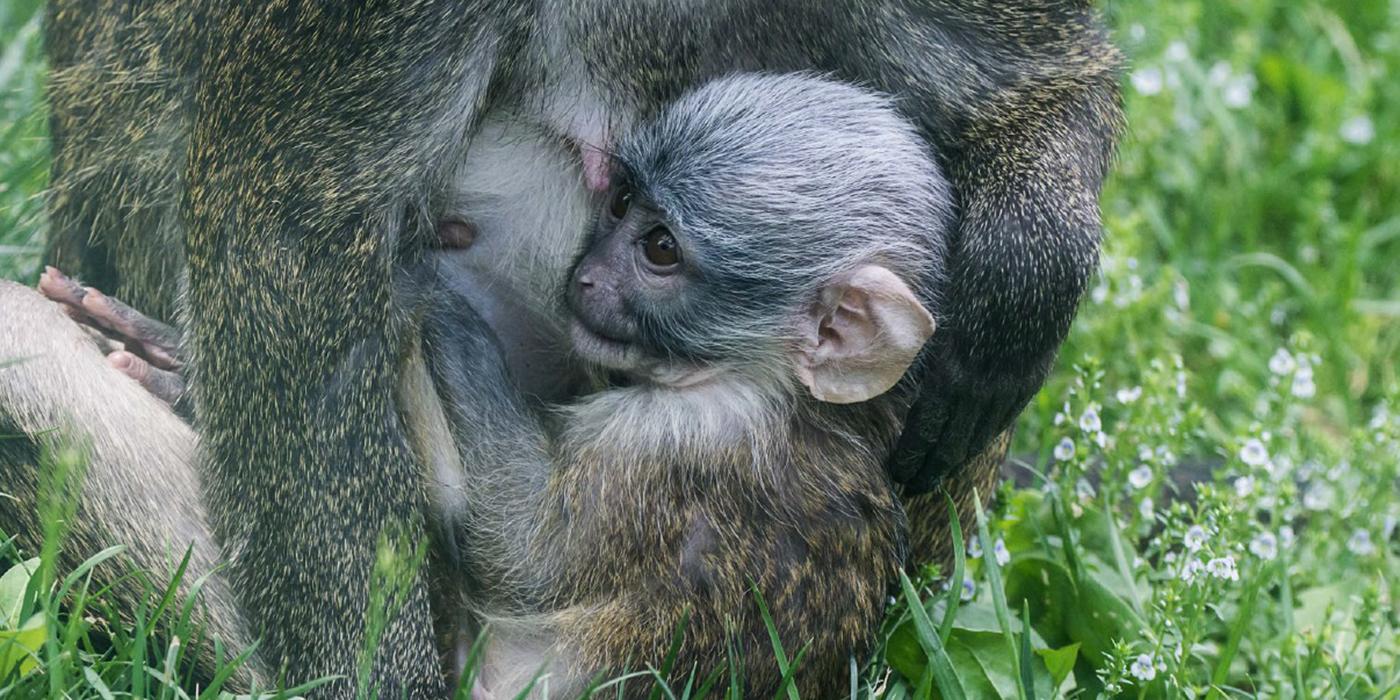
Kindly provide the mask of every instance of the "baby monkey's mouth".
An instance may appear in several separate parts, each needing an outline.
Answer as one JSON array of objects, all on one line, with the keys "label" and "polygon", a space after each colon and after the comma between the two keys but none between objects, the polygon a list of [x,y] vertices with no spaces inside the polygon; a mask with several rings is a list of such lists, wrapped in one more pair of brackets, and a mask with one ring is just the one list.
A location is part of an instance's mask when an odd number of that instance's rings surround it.
[{"label": "baby monkey's mouth", "polygon": [[714,365],[662,360],[644,351],[643,347],[633,341],[612,336],[595,328],[576,314],[571,321],[569,331],[572,348],[581,361],[611,372],[611,381],[614,386],[633,386],[637,383],[683,389],[702,386],[726,374],[727,368],[724,364]]},{"label": "baby monkey's mouth", "polygon": [[570,322],[569,336],[574,352],[584,361],[606,369],[626,372],[630,372],[641,369],[643,364],[643,354],[635,344],[628,340],[619,338],[597,329],[576,314]]}]

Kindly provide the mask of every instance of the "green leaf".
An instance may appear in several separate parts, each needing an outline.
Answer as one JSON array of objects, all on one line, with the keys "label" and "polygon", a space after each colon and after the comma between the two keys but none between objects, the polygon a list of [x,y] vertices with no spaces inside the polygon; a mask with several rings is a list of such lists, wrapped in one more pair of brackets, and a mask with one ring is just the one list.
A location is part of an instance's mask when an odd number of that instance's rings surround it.
[{"label": "green leaf", "polygon": [[[968,698],[1014,698],[1020,690],[1022,679],[1018,660],[1007,655],[1004,638],[999,632],[973,632],[955,629],[948,645],[948,651],[956,671],[959,684]],[[1051,677],[1043,662],[1037,656],[1031,659],[1032,685],[1026,687],[1027,694],[1037,697],[1049,697],[1051,690]]]},{"label": "green leaf", "polygon": [[1061,688],[1066,678],[1070,675],[1077,660],[1081,644],[1078,642],[1054,649],[1037,649],[1035,653],[1043,660],[1050,674],[1054,689]]},{"label": "green leaf", "polygon": [[1017,604],[1028,603],[1033,624],[1050,644],[1060,646],[1077,642],[1082,643],[1082,658],[1092,664],[1098,664],[1112,648],[1115,639],[1135,640],[1145,625],[1126,601],[1099,582],[1095,576],[1087,576],[1078,588],[1073,585],[1071,574],[1062,563],[1039,556],[1023,556],[1012,562],[1006,572],[1007,598]]},{"label": "green leaf", "polygon": [[18,664],[21,673],[28,673],[37,667],[37,654],[42,647],[48,636],[45,617],[41,614],[34,614],[24,625],[12,630],[0,631],[0,679],[7,677]]},{"label": "green leaf", "polygon": [[[891,634],[885,646],[886,662],[910,681],[916,681],[921,677],[928,662],[915,630],[915,623],[911,618],[899,624]],[[950,637],[966,633],[985,633],[1000,636],[1002,632],[994,610],[987,601],[972,604],[961,605],[953,617]],[[927,602],[925,606],[929,619],[945,619],[946,602],[940,599]],[[1030,628],[1030,640],[1035,649],[1049,646],[1034,628]],[[1025,628],[1019,618],[1010,619],[1013,631],[1019,634]]]},{"label": "green leaf", "polygon": [[19,626],[19,618],[27,588],[31,577],[38,570],[39,559],[31,559],[11,567],[0,579],[0,628],[13,630]]}]

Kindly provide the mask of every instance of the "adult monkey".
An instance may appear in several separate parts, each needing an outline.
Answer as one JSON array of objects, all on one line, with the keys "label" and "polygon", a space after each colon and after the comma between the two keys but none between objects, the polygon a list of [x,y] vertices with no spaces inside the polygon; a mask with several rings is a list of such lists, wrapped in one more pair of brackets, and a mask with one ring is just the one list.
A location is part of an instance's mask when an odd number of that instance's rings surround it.
[{"label": "adult monkey", "polygon": [[[896,476],[922,489],[951,473],[1006,427],[1044,377],[1096,258],[1100,229],[1096,199],[1119,123],[1115,71],[1118,60],[1086,2],[941,0],[523,2],[519,0],[418,0],[315,3],[308,0],[220,5],[178,0],[145,0],[117,5],[89,0],[56,0],[50,10],[55,192],[50,260],[147,311],[170,319],[177,306],[171,280],[186,266],[185,331],[194,360],[198,426],[208,458],[208,506],[216,534],[232,557],[230,580],[273,668],[287,666],[291,680],[351,671],[363,631],[374,546],[387,527],[421,535],[422,491],[393,396],[401,363],[418,330],[393,282],[424,247],[444,181],[483,113],[505,109],[592,150],[606,144],[608,122],[629,122],[702,81],[735,70],[817,70],[895,94],[940,153],[959,198],[960,219],[950,255],[949,303],[925,383],[895,463]],[[375,680],[388,694],[432,695],[440,685],[421,584],[390,626],[375,665]]]}]

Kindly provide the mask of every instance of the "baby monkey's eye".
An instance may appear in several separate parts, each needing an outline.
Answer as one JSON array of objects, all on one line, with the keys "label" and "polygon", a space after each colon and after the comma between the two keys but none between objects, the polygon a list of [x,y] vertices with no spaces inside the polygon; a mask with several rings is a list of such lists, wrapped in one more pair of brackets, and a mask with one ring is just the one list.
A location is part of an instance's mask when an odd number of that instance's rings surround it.
[{"label": "baby monkey's eye", "polygon": [[649,231],[643,238],[642,242],[645,256],[648,262],[659,268],[670,268],[679,264],[681,255],[679,244],[669,230],[663,226],[657,226]]},{"label": "baby monkey's eye", "polygon": [[609,204],[609,210],[611,215],[616,219],[622,219],[629,212],[632,201],[633,194],[630,188],[625,185],[622,185],[615,189]]}]

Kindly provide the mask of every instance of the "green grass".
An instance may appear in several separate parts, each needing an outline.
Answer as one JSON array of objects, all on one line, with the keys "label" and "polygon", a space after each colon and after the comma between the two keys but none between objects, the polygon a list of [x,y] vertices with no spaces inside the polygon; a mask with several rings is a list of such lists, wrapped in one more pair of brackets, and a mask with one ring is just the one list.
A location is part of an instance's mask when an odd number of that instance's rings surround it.
[{"label": "green grass", "polygon": [[[1134,66],[1125,78],[1130,128],[1102,204],[1108,231],[1103,271],[1062,354],[1058,371],[1027,412],[1016,444],[1033,486],[1002,489],[998,506],[967,539],[973,543],[958,586],[946,587],[935,570],[910,581],[890,617],[879,659],[856,675],[854,694],[890,698],[1021,696],[1400,698],[1400,543],[1400,189],[1400,4],[1386,0],[1287,3],[1280,0],[1121,0],[1105,9]],[[30,280],[38,260],[46,157],[35,2],[0,2],[0,275]],[[1,660],[0,695],[102,697],[101,684],[116,693],[165,693],[164,649],[130,628],[95,646],[72,615],[58,615],[52,590],[37,585],[29,597],[43,633],[38,672],[19,677]],[[1200,481],[1189,500],[1178,495],[1183,471]],[[0,614],[0,631],[29,622]]]}]

